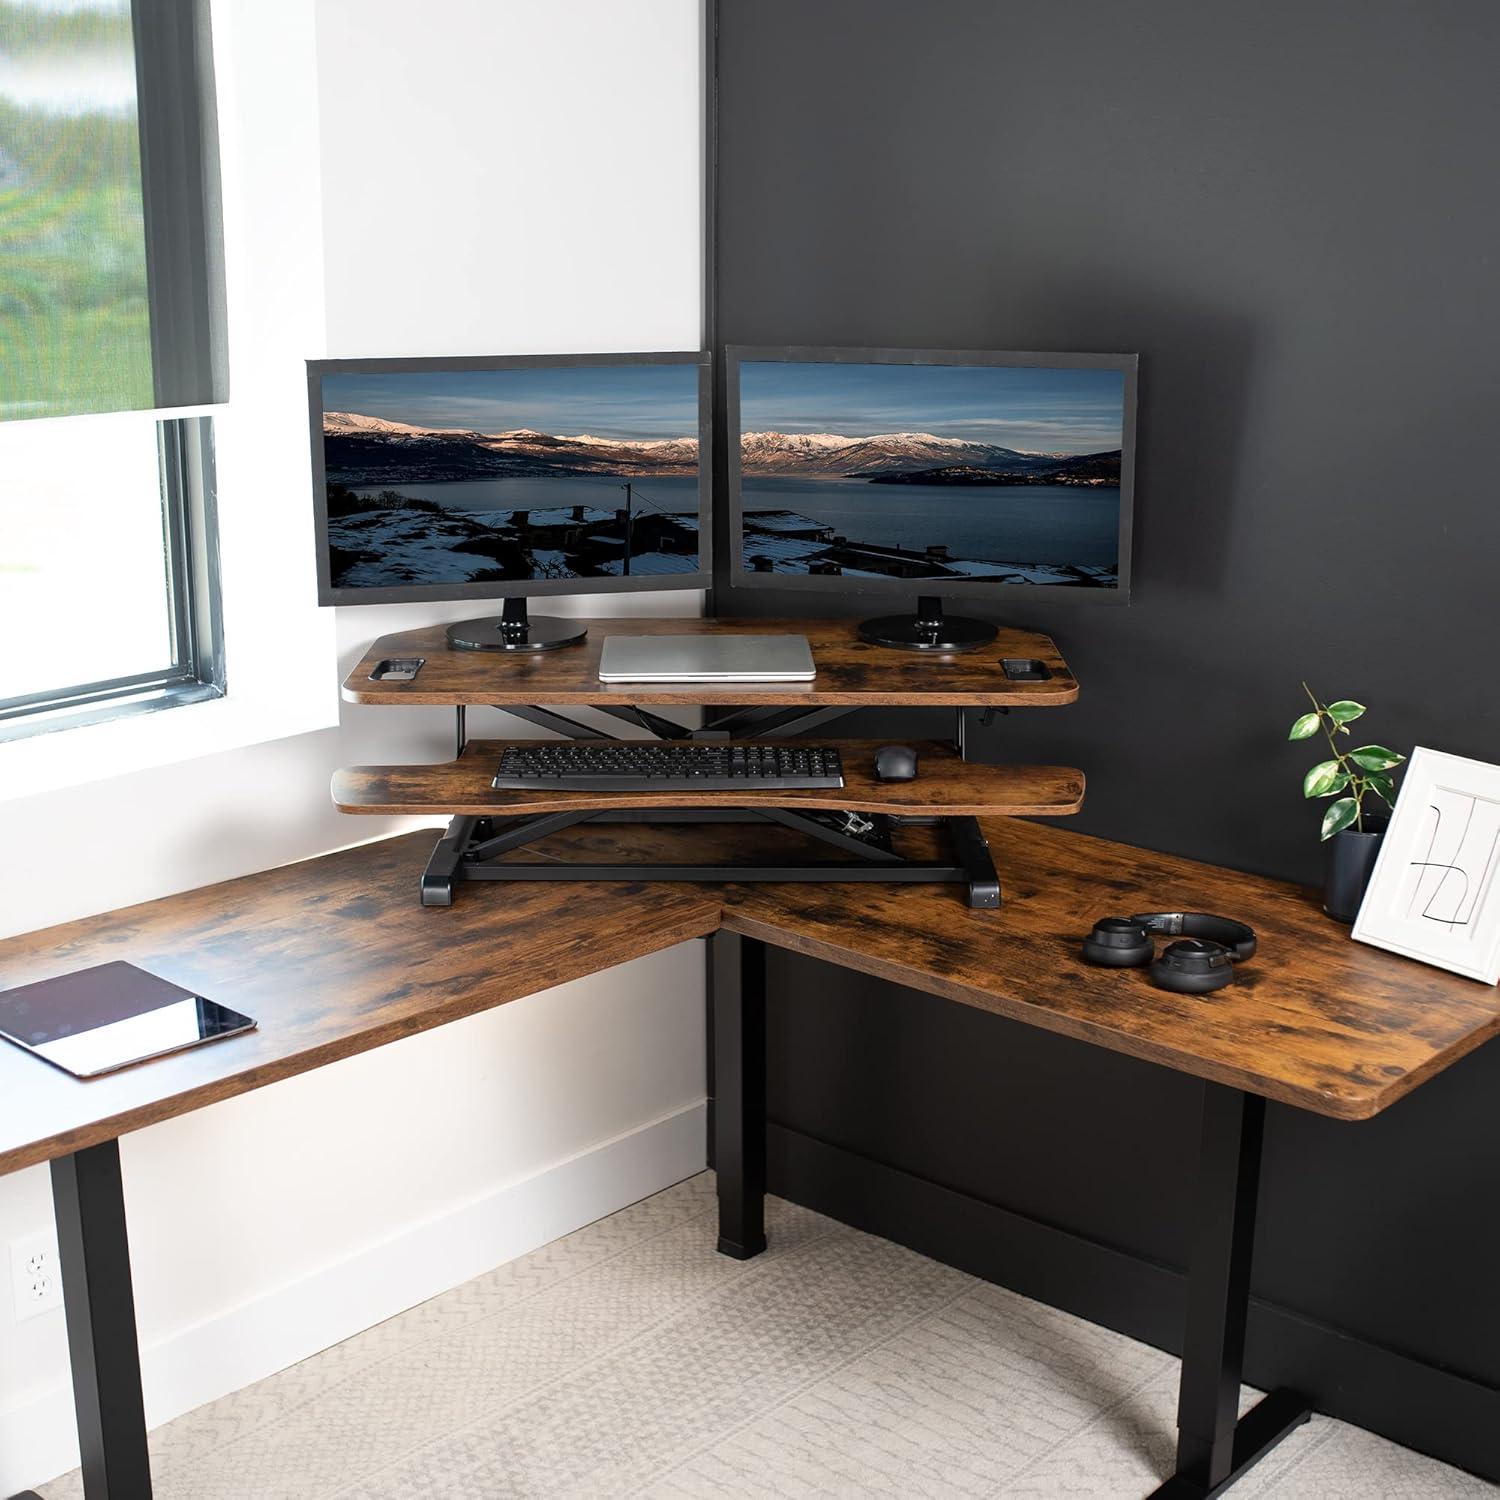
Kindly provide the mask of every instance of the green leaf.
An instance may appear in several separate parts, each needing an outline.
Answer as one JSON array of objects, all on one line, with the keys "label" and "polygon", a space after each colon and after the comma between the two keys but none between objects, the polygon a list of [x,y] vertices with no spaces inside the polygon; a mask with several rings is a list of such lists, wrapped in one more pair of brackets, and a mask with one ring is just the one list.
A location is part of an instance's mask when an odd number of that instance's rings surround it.
[{"label": "green leaf", "polygon": [[1368,745],[1349,752],[1349,758],[1363,770],[1370,771],[1381,771],[1389,769],[1402,763],[1405,757],[1379,745]]},{"label": "green leaf", "polygon": [[1319,715],[1315,713],[1308,713],[1299,717],[1292,726],[1288,735],[1288,740],[1299,740],[1308,738],[1317,733],[1320,725]]},{"label": "green leaf", "polygon": [[1314,798],[1324,796],[1343,789],[1348,783],[1348,775],[1341,768],[1338,761],[1330,759],[1320,763],[1308,771],[1303,781],[1303,793],[1305,798]]},{"label": "green leaf", "polygon": [[1366,712],[1365,706],[1351,700],[1341,700],[1327,706],[1325,711],[1335,723],[1341,725],[1351,722],[1360,717]]},{"label": "green leaf", "polygon": [[1365,777],[1366,785],[1386,802],[1390,806],[1394,806],[1395,791],[1393,778],[1388,774],[1380,772],[1371,772]]},{"label": "green leaf", "polygon": [[1358,815],[1358,807],[1355,799],[1346,797],[1332,803],[1326,810],[1322,823],[1321,838],[1327,840],[1353,823]]}]

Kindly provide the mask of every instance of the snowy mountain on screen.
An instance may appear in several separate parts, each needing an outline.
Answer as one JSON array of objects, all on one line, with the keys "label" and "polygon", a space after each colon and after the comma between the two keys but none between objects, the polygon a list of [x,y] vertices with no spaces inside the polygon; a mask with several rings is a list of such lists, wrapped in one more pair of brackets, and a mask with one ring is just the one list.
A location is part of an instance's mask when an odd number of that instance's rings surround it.
[{"label": "snowy mountain on screen", "polygon": [[855,437],[829,433],[794,434],[771,432],[743,433],[741,440],[741,472],[752,475],[786,474],[851,476],[958,465],[997,468],[1013,467],[1037,456],[1008,448],[918,432],[903,432]]},{"label": "snowy mountain on screen", "polygon": [[622,476],[695,475],[698,467],[697,437],[658,439],[613,439],[588,435],[553,435],[527,427],[490,433],[458,429],[437,429],[350,412],[327,412],[323,419],[325,468],[329,481],[357,487],[403,483],[435,484],[454,481],[561,474],[593,474]]},{"label": "snowy mountain on screen", "polygon": [[435,429],[356,413],[326,412],[323,421],[325,435],[352,435],[394,438],[399,437],[426,437],[440,431],[446,435],[462,429]]},{"label": "snowy mountain on screen", "polygon": [[[330,481],[356,487],[552,475],[602,475],[626,478],[665,475],[695,476],[699,467],[697,436],[651,439],[599,437],[591,434],[555,435],[527,427],[488,433],[453,428],[438,429],[351,412],[331,412],[324,415],[324,463]],[[1108,483],[1110,461],[1118,474],[1118,454],[1076,455],[1031,452],[923,432],[899,432],[866,436],[770,432],[744,433],[740,449],[741,472],[747,476],[790,476],[892,480],[919,474],[931,476],[926,482],[984,482],[984,475],[1009,476],[996,483],[1038,483],[1088,464],[1090,483]]]}]

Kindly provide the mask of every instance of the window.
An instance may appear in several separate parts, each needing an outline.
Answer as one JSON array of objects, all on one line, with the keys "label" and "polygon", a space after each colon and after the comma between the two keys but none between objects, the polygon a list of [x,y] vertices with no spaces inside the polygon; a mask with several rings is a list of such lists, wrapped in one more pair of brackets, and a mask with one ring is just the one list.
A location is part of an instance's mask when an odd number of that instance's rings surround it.
[{"label": "window", "polygon": [[0,737],[13,737],[132,712],[221,696],[224,682],[218,608],[211,421],[206,417],[157,421],[147,415],[23,423],[0,431],[0,638],[9,643],[0,666]]},{"label": "window", "polygon": [[0,663],[0,739],[222,695],[225,680],[219,622],[211,416],[175,412],[225,398],[222,278],[218,262],[218,191],[206,14],[190,0],[0,0],[0,629],[7,646]]}]

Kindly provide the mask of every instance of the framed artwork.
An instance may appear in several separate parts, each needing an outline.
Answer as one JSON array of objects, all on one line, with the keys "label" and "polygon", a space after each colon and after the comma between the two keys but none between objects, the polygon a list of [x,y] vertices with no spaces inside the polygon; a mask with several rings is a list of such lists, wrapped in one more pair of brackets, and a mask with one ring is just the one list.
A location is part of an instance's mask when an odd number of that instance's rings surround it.
[{"label": "framed artwork", "polygon": [[1500,767],[1417,746],[1406,770],[1397,803],[1353,930],[1354,938],[1492,985],[1500,978]]}]

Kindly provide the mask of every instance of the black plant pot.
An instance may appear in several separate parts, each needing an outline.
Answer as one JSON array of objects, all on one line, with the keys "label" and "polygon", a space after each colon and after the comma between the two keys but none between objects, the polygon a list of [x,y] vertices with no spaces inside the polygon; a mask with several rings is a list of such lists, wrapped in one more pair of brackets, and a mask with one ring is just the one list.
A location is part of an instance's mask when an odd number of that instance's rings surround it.
[{"label": "black plant pot", "polygon": [[1387,819],[1365,816],[1363,831],[1347,829],[1336,834],[1326,843],[1326,863],[1324,911],[1341,923],[1353,924],[1372,872],[1387,825]]}]

